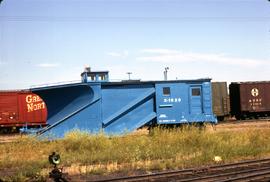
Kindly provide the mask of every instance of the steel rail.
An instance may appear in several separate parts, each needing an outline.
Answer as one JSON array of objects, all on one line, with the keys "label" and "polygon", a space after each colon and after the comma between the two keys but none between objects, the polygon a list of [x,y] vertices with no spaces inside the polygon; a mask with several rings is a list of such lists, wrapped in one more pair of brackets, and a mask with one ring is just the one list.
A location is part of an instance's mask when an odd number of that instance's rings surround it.
[{"label": "steel rail", "polygon": [[156,173],[139,175],[133,176],[129,176],[113,178],[107,179],[95,180],[95,182],[122,181],[130,182],[131,181],[146,181],[151,179],[152,180],[161,178],[178,176],[187,175],[192,175],[201,174],[208,171],[214,172],[215,171],[222,170],[222,171],[241,167],[245,167],[270,163],[270,158],[265,158],[267,159],[251,160],[243,161],[235,163],[232,163],[220,165],[206,166],[207,167],[194,168],[179,170],[168,171]]},{"label": "steel rail", "polygon": [[[242,170],[230,172],[219,174],[207,175],[206,173],[206,176],[192,178],[186,179],[176,180],[176,182],[190,182],[201,181],[208,180],[206,181],[221,182],[225,182],[230,181],[236,179],[249,179],[246,177],[249,177],[256,176],[258,173],[259,172],[263,174],[270,174],[270,167],[264,167],[262,168],[252,169]],[[238,177],[231,177],[233,176],[237,176],[238,174]],[[248,175],[243,175],[246,174]],[[262,172],[263,171],[265,172]],[[239,176],[240,175],[242,176]]]},{"label": "steel rail", "polygon": [[[228,178],[229,179],[219,180],[217,181],[220,182],[228,182],[232,181],[247,180],[252,180],[256,177],[260,177],[259,180],[261,177],[265,177],[267,175],[270,179],[270,167],[266,167],[268,168],[262,168],[254,169],[254,171],[252,171],[248,172],[248,171],[241,173],[240,171],[239,174],[241,174],[241,176]],[[247,173],[249,174],[243,175],[244,174]]]}]

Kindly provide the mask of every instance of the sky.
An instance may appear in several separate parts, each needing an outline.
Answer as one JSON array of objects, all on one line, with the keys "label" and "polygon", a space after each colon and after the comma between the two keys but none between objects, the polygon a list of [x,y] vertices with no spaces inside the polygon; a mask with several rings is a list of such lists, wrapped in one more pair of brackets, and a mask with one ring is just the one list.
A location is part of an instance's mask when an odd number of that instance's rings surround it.
[{"label": "sky", "polygon": [[80,74],[86,65],[97,71],[109,70],[111,82],[128,78],[127,72],[132,72],[131,79],[152,80],[162,80],[165,67],[169,67],[168,74],[168,79],[173,80],[205,78],[210,78],[214,81],[255,81],[270,80],[270,2],[266,0],[3,0],[0,5],[0,90],[13,89],[21,89],[33,87],[40,85],[80,80]]}]

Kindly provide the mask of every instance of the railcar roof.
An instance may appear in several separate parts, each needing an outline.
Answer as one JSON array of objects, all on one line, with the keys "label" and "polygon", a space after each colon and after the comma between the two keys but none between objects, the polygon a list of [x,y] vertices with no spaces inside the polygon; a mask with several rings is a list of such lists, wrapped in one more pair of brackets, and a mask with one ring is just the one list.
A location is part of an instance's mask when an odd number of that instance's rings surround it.
[{"label": "railcar roof", "polygon": [[27,93],[31,91],[28,89],[16,89],[14,90],[0,90],[0,93]]},{"label": "railcar roof", "polygon": [[270,82],[270,81],[246,81],[242,82],[231,82],[231,84],[266,84],[264,83],[269,84]]},{"label": "railcar roof", "polygon": [[199,79],[185,80],[165,80],[167,81],[163,80],[149,81],[131,80],[126,80],[115,82],[101,82],[101,85],[124,85],[141,84],[148,84],[165,83],[194,83],[203,82],[207,82],[211,81],[211,78],[203,78]]},{"label": "railcar roof", "polygon": [[166,80],[154,81],[149,81],[131,80],[126,80],[115,82],[89,82],[85,83],[79,82],[75,83],[63,84],[56,85],[54,84],[50,85],[48,84],[44,86],[44,85],[39,86],[31,88],[30,90],[35,91],[43,89],[61,88],[65,87],[69,87],[76,86],[80,85],[80,86],[92,84],[90,85],[96,85],[101,84],[101,86],[105,86],[122,85],[137,85],[139,84],[144,85],[151,84],[153,85],[159,83],[196,83],[207,82],[211,81],[211,78],[201,78],[201,79],[183,80],[170,80],[164,81]]}]

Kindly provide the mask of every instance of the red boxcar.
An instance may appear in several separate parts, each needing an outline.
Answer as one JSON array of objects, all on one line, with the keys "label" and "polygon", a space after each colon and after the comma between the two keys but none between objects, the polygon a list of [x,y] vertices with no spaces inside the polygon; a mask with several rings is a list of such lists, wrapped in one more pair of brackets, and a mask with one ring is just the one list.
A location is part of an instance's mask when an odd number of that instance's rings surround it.
[{"label": "red boxcar", "polygon": [[34,94],[29,91],[1,91],[0,94],[0,126],[1,128],[6,127],[19,127],[27,125],[28,126],[38,126],[42,125],[42,126],[46,125],[47,115],[47,111],[46,106],[44,102],[38,95]]},{"label": "red boxcar", "polygon": [[231,114],[233,115],[238,119],[265,117],[270,116],[270,82],[268,81],[263,81],[259,82],[249,82],[231,83],[229,88],[230,90]]}]

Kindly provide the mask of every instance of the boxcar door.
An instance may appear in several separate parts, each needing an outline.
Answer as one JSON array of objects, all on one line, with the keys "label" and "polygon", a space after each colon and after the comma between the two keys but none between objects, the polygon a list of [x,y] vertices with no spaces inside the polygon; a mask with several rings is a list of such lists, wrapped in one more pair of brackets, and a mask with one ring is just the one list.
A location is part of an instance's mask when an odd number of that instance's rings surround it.
[{"label": "boxcar door", "polygon": [[190,113],[193,114],[202,114],[202,100],[201,87],[199,86],[191,86],[190,89]]}]

